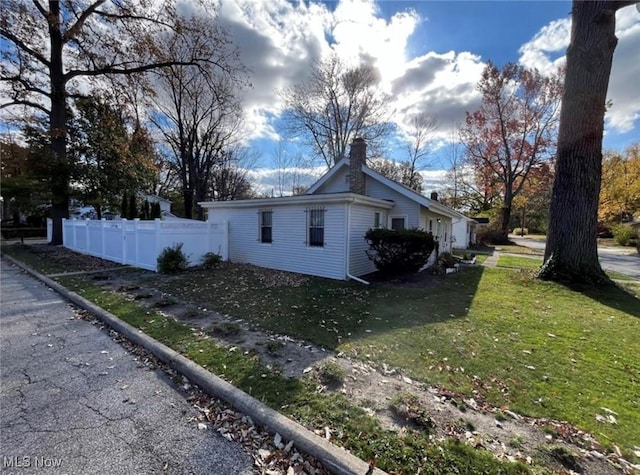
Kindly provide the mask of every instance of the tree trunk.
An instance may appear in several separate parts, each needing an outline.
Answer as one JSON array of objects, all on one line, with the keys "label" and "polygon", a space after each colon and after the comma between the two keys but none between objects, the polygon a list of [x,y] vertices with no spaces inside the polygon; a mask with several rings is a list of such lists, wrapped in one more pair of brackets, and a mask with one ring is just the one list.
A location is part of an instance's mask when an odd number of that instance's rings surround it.
[{"label": "tree trunk", "polygon": [[65,78],[64,79],[62,56],[63,43],[60,27],[60,9],[59,2],[50,1],[48,23],[51,51],[50,75],[51,81],[51,96],[50,127],[52,158],[56,166],[57,171],[52,178],[51,186],[52,202],[52,239],[49,244],[56,245],[63,244],[62,219],[69,217],[69,169],[66,156],[67,134]]},{"label": "tree trunk", "polygon": [[573,1],[571,42],[567,51],[566,74],[559,129],[555,177],[551,200],[549,230],[543,267],[539,276],[544,279],[575,283],[597,283],[610,282],[599,263],[597,249],[597,213],[601,178],[602,144],[606,96],[614,51],[617,43],[615,32],[615,11],[623,5],[617,2],[599,1]]}]

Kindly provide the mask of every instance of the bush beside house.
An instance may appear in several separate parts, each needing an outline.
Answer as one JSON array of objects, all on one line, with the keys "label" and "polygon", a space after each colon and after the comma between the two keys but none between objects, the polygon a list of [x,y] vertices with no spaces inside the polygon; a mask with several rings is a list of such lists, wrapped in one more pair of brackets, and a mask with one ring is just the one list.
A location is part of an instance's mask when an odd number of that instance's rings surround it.
[{"label": "bush beside house", "polygon": [[417,229],[397,230],[378,228],[367,231],[365,238],[370,248],[366,255],[374,262],[377,269],[384,274],[391,275],[414,272],[420,269],[427,261],[435,247],[435,241],[431,233]]}]

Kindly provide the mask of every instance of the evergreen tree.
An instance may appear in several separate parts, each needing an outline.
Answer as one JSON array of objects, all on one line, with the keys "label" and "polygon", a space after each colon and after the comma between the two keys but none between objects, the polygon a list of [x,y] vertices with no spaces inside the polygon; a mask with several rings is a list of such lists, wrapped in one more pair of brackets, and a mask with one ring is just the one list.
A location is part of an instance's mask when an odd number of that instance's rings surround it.
[{"label": "evergreen tree", "polygon": [[138,214],[137,205],[135,194],[130,195],[128,219],[133,219],[138,218]]}]

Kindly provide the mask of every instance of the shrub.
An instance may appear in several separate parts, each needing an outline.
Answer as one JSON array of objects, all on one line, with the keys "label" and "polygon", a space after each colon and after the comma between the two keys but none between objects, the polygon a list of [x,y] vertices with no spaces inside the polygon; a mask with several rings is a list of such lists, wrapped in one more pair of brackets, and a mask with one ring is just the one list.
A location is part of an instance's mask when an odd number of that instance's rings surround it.
[{"label": "shrub", "polygon": [[211,269],[215,268],[222,262],[222,258],[220,255],[213,252],[208,252],[203,255],[202,260],[202,264],[203,268],[207,269]]},{"label": "shrub", "polygon": [[431,233],[415,229],[405,230],[371,229],[364,235],[371,249],[367,251],[367,256],[373,261],[377,269],[388,275],[414,272],[424,265],[433,251],[436,244]]},{"label": "shrub", "polygon": [[165,248],[157,258],[157,263],[158,271],[162,273],[169,274],[177,273],[184,270],[188,267],[189,262],[187,257],[182,250],[183,243],[177,243],[172,246]]},{"label": "shrub", "polygon": [[636,246],[638,254],[640,255],[640,238],[637,243],[637,246]]},{"label": "shrub", "polygon": [[330,384],[342,384],[344,381],[346,375],[345,370],[336,362],[332,361],[328,361],[317,368],[318,376],[322,383],[329,385]]},{"label": "shrub", "polygon": [[448,253],[440,253],[438,257],[435,268],[439,272],[444,272],[448,268],[454,268],[458,261],[452,254]]},{"label": "shrub", "polygon": [[629,226],[621,224],[613,228],[613,236],[616,243],[620,245],[625,246],[629,245],[630,241],[634,234],[633,229]]},{"label": "shrub", "polygon": [[515,227],[512,234],[517,235],[527,235],[528,233],[528,228],[524,228],[524,232],[523,233],[523,229],[519,227],[516,228]]}]

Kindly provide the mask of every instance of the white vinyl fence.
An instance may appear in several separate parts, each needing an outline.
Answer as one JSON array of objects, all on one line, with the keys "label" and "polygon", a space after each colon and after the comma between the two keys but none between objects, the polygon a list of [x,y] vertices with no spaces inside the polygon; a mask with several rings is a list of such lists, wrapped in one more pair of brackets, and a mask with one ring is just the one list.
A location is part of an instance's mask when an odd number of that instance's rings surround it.
[{"label": "white vinyl fence", "polygon": [[129,220],[71,220],[63,219],[63,245],[74,251],[157,272],[157,259],[163,249],[178,243],[183,243],[182,250],[188,258],[191,266],[200,264],[203,255],[208,252],[219,254],[224,261],[228,260],[228,222],[217,223],[185,220],[165,221],[158,219],[153,221]]}]

